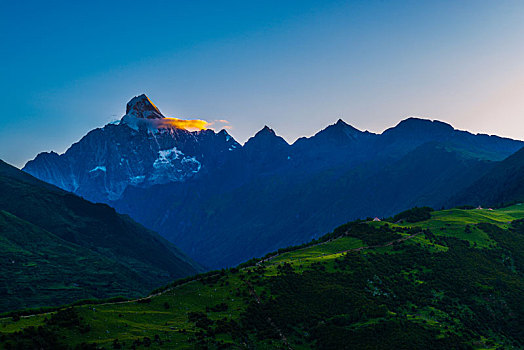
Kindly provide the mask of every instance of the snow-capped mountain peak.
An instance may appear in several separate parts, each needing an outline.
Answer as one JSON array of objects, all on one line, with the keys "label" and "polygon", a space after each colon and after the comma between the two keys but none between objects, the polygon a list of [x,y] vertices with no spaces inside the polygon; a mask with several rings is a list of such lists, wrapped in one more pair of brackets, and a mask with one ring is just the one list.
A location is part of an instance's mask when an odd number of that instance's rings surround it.
[{"label": "snow-capped mountain peak", "polygon": [[146,95],[142,94],[131,99],[127,104],[126,109],[126,113],[121,119],[119,124],[128,126],[128,127],[137,131],[144,129],[151,133],[156,133],[159,131],[172,133],[178,130],[184,130],[188,132],[206,130],[209,124],[207,121],[198,119],[182,119],[171,117],[165,117]]},{"label": "snow-capped mountain peak", "polygon": [[159,110],[144,93],[133,98],[127,103],[126,110],[126,115],[130,115],[137,118],[150,119],[158,119],[165,118]]},{"label": "snow-capped mountain peak", "polygon": [[93,130],[72,146],[62,155],[45,153],[39,155],[24,167],[25,171],[43,180],[80,195],[93,201],[105,202],[118,199],[129,186],[147,187],[159,184],[188,181],[199,174],[203,169],[205,173],[226,162],[229,157],[242,147],[225,131],[218,133],[206,127],[208,123],[203,120],[188,120],[165,117],[145,94],[133,98],[127,104],[126,113],[118,124],[112,124]]}]

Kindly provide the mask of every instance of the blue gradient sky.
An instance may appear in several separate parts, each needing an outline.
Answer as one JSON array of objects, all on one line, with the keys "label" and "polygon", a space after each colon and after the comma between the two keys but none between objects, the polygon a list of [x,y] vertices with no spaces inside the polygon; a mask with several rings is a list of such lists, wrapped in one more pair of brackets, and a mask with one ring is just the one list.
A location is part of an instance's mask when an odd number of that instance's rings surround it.
[{"label": "blue gradient sky", "polygon": [[311,135],[340,117],[357,128],[380,132],[408,116],[414,115],[446,121],[461,129],[524,139],[524,2],[520,1],[209,1],[86,1],[82,3],[69,1],[10,1],[0,0],[0,158],[19,166],[39,152],[53,150],[60,153],[90,130],[121,117],[130,98],[145,92],[165,115],[182,118],[225,119],[232,123],[231,134],[242,143],[267,123],[291,143],[298,137]]}]

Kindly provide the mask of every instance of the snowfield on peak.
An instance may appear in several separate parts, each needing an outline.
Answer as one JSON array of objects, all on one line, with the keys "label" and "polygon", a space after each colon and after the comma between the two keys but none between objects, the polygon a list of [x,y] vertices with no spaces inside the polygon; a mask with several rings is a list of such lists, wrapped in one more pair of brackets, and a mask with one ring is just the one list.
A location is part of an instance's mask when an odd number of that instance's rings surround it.
[{"label": "snowfield on peak", "polygon": [[154,170],[150,180],[152,183],[159,184],[171,182],[177,182],[182,181],[196,173],[201,169],[201,163],[193,156],[185,156],[183,152],[179,151],[175,146],[171,149],[163,150],[158,151],[158,158],[154,161],[153,166]]},{"label": "snowfield on peak", "polygon": [[171,148],[173,149],[161,150],[158,153],[158,157],[153,164],[153,167],[158,168],[162,167],[169,163],[173,160],[175,160],[179,158],[179,156],[183,156],[184,154],[175,147]]}]

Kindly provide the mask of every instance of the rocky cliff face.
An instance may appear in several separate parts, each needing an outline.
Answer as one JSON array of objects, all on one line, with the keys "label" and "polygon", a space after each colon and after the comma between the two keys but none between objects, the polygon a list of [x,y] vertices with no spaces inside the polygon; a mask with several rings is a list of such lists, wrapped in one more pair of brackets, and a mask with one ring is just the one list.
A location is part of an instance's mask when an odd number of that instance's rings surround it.
[{"label": "rocky cliff face", "polygon": [[228,158],[230,153],[240,149],[240,145],[224,130],[219,133],[206,129],[192,131],[180,128],[169,122],[171,118],[165,118],[144,94],[133,99],[127,104],[126,113],[119,124],[110,124],[90,132],[61,155],[54,153],[41,153],[33,160],[27,163],[23,170],[40,179],[82,196],[90,200],[104,202],[117,199],[128,186],[148,187],[157,184],[164,184],[170,182],[182,182],[218,166]]}]

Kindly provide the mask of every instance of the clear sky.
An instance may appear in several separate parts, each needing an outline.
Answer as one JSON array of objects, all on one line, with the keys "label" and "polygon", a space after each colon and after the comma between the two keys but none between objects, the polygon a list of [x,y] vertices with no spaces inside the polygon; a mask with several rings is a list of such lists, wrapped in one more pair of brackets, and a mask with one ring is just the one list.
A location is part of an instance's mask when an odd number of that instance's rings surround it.
[{"label": "clear sky", "polygon": [[197,1],[0,1],[0,158],[20,167],[39,152],[53,150],[61,153],[89,131],[121,117],[125,112],[125,103],[135,95],[146,93],[167,117],[230,120],[231,134],[242,143],[266,124],[291,142],[300,136],[309,136],[340,118],[360,129],[380,132],[413,115],[445,121],[460,129],[524,139],[524,1],[308,1]]}]

